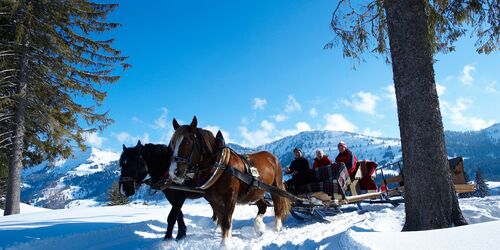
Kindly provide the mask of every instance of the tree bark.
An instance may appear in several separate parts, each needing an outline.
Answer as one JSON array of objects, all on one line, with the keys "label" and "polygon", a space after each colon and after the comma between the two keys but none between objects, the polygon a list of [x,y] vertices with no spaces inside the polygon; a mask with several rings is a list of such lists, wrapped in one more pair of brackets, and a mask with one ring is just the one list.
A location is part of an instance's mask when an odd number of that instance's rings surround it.
[{"label": "tree bark", "polygon": [[17,91],[14,129],[12,135],[12,149],[9,160],[9,169],[7,187],[7,193],[6,197],[4,215],[19,214],[20,212],[20,186],[21,182],[20,177],[22,166],[24,144],[25,126],[25,112],[28,66],[27,43],[27,39],[25,36],[23,43],[22,53],[20,59],[20,69],[18,77],[19,83],[18,81]]},{"label": "tree bark", "polygon": [[405,208],[406,218],[403,231],[428,230],[466,224],[461,212],[451,179],[444,139],[444,133],[434,77],[433,58],[429,36],[428,22],[424,7],[424,0],[384,0],[384,7],[386,12],[394,81],[397,103],[404,168],[405,194]]}]

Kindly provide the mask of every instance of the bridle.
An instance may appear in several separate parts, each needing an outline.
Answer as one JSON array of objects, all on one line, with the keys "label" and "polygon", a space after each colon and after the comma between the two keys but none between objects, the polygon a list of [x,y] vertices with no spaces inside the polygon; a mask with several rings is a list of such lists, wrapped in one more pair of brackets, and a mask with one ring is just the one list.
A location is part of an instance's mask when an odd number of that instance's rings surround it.
[{"label": "bridle", "polygon": [[[210,154],[210,150],[204,144],[205,140],[198,140],[198,138],[203,138],[198,129],[195,130],[197,131],[191,134],[187,139],[192,142],[191,154],[187,157],[182,157],[175,154],[179,154],[173,150],[174,154],[172,158],[172,163],[182,163],[187,165],[182,174],[183,178],[187,177],[189,179],[193,179],[197,172],[206,171],[206,169],[198,169],[199,165],[203,162],[204,158],[204,154],[208,151]],[[195,151],[199,154],[195,162],[192,157],[195,155]],[[172,142],[170,145],[172,146]]]},{"label": "bridle", "polygon": [[127,176],[120,176],[119,182],[120,186],[123,184],[132,182],[134,186],[134,190],[137,190],[145,181],[146,180],[138,181],[140,177],[141,173],[139,171],[144,168],[146,172],[146,176],[145,174],[144,177],[147,176],[148,172],[147,164],[145,162],[141,154],[138,154],[138,161],[139,165],[135,170],[133,177]]}]

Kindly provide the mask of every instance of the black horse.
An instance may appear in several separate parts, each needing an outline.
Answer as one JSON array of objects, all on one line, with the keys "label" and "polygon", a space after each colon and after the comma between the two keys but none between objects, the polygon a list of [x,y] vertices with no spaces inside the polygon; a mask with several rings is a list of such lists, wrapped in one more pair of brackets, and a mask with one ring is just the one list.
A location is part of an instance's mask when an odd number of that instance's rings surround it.
[{"label": "black horse", "polygon": [[[134,195],[136,190],[149,173],[152,182],[157,182],[162,181],[168,178],[168,173],[172,157],[172,152],[167,145],[159,144],[149,144],[142,145],[140,140],[135,147],[126,148],[123,144],[123,151],[121,155],[119,163],[121,167],[120,186],[121,192],[128,196]],[[175,223],[177,220],[178,227],[177,240],[184,238],[186,235],[186,227],[181,209],[186,199],[195,199],[203,197],[203,194],[170,189],[164,189],[163,193],[172,206],[167,221],[167,230],[164,239],[172,239],[172,234]],[[211,218],[215,221],[215,215]]]}]

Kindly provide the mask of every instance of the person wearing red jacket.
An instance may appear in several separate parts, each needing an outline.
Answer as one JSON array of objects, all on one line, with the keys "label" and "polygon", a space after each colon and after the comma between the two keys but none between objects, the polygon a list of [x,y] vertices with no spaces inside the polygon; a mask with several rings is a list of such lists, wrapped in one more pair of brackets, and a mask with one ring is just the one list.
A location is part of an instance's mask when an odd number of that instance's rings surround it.
[{"label": "person wearing red jacket", "polygon": [[327,166],[332,164],[332,162],[328,157],[328,156],[324,154],[324,153],[321,149],[317,149],[319,150],[316,150],[316,156],[314,160],[313,167],[316,168]]},{"label": "person wearing red jacket", "polygon": [[339,153],[337,156],[335,160],[335,162],[339,163],[342,162],[345,164],[350,176],[354,175],[354,173],[356,170],[356,165],[357,159],[355,155],[348,149],[346,143],[343,141],[339,141],[338,146]]}]

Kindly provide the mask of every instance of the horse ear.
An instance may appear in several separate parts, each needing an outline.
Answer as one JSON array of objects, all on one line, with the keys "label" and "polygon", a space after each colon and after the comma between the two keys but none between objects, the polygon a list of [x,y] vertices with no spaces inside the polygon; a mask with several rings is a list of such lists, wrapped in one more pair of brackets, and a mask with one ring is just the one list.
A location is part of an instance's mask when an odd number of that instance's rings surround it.
[{"label": "horse ear", "polygon": [[176,119],[174,117],[173,122],[173,126],[174,130],[177,130],[180,126]]},{"label": "horse ear", "polygon": [[194,116],[192,121],[190,125],[191,129],[196,129],[197,127],[197,120],[196,116]]},{"label": "horse ear", "polygon": [[138,142],[136,146],[140,148],[141,147],[143,146],[140,140],[138,140]]},{"label": "horse ear", "polygon": [[123,148],[123,152],[124,151],[127,149],[125,145],[123,144],[122,143]]},{"label": "horse ear", "polygon": [[220,130],[219,129],[216,135],[216,139],[218,144],[218,148],[226,147],[225,146],[225,140]]}]

